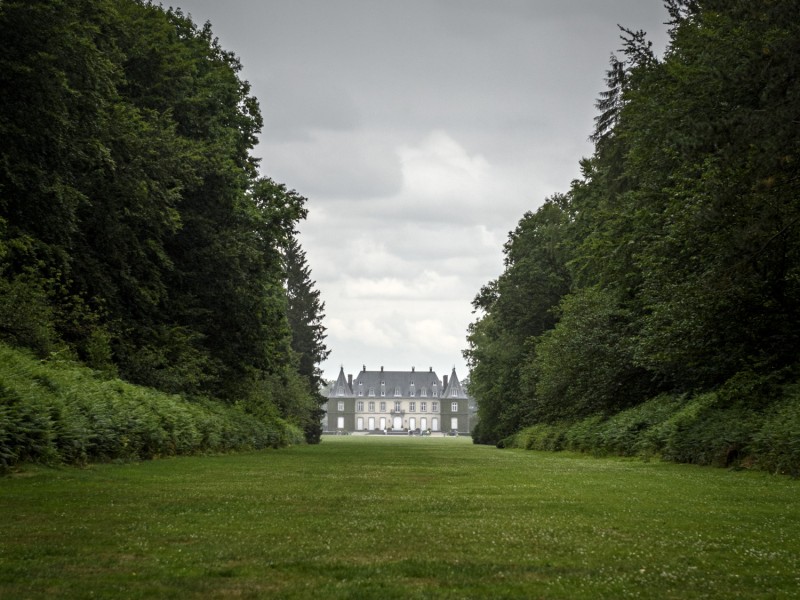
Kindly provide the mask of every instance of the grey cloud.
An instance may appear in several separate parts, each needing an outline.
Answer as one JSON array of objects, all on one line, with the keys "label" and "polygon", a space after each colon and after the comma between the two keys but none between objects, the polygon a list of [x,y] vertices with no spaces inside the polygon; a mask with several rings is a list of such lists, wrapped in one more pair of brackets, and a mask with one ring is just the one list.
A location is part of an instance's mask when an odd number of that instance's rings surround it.
[{"label": "grey cloud", "polygon": [[[331,357],[323,367],[328,375],[342,365],[354,371],[364,362],[404,368],[425,363],[443,371],[456,364],[462,378],[466,373],[460,354],[475,292],[502,271],[502,243],[526,210],[535,210],[550,194],[567,191],[571,180],[579,175],[578,160],[593,150],[587,141],[595,114],[594,102],[603,87],[609,55],[620,47],[618,24],[648,31],[658,51],[666,44],[666,13],[658,0],[232,0],[178,0],[198,23],[210,20],[222,46],[238,55],[262,107],[265,124],[257,154],[262,157],[261,171],[309,198],[310,216],[301,226],[301,239],[326,306]],[[440,338],[442,346],[419,344],[420,335]],[[353,291],[354,284],[373,288],[366,294]],[[441,280],[443,294],[432,293]]]}]

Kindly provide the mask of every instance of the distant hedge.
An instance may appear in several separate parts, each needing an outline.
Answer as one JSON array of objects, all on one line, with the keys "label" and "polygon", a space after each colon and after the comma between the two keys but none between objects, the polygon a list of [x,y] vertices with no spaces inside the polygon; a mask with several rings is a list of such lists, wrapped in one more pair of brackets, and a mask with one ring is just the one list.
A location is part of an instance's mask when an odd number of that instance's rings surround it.
[{"label": "distant hedge", "polygon": [[207,399],[188,399],[129,384],[117,379],[110,379],[94,371],[71,362],[41,361],[29,353],[0,344],[0,472],[5,472],[24,462],[81,465],[94,461],[153,459],[160,457],[208,452],[212,453],[251,449],[274,448],[304,441],[302,431],[278,418],[267,420],[246,413],[242,410]]},{"label": "distant hedge", "polygon": [[678,395],[663,395],[637,406],[608,417],[597,415],[573,423],[541,424],[526,428],[502,441],[498,446],[550,451],[570,450],[602,455],[640,456],[644,458],[656,457],[671,461],[722,467],[741,467],[762,469],[774,473],[800,477],[800,384],[782,386],[774,399],[760,403],[753,401],[754,391],[737,380],[722,387],[720,391],[692,396]]}]

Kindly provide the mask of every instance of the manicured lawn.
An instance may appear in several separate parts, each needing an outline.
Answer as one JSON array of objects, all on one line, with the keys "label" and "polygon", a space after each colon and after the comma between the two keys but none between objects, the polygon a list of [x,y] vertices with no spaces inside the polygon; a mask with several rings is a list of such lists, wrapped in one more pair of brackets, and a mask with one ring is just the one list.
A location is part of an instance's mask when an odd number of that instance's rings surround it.
[{"label": "manicured lawn", "polygon": [[33,468],[0,480],[0,598],[698,598],[791,598],[800,596],[800,481],[768,475],[661,463],[477,447],[465,438],[366,438],[351,436],[325,439],[322,445],[226,456],[181,458],[132,464],[94,466],[85,470]]}]

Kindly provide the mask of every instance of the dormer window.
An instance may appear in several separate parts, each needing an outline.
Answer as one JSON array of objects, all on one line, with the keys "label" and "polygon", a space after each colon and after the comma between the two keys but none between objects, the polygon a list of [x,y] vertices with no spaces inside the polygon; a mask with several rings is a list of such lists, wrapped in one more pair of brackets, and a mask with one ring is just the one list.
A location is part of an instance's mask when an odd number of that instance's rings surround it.
[{"label": "dormer window", "polygon": [[451,397],[457,397],[458,395],[458,390],[455,388],[454,387],[451,391]]},{"label": "dormer window", "polygon": [[363,382],[359,382],[358,396],[363,396]]},{"label": "dormer window", "polygon": [[394,396],[396,397],[400,397],[402,396],[400,387],[398,385],[396,388],[395,386]]},{"label": "dormer window", "polygon": [[374,387],[370,387],[368,391],[368,395],[371,397],[375,397],[375,389]]},{"label": "dormer window", "polygon": [[420,396],[423,397],[427,397],[427,389],[423,387],[420,391]]},{"label": "dormer window", "polygon": [[340,385],[337,390],[337,396],[344,396],[344,387]]},{"label": "dormer window", "polygon": [[385,397],[386,396],[385,383],[384,381],[381,381],[381,394],[380,392],[381,397]]}]

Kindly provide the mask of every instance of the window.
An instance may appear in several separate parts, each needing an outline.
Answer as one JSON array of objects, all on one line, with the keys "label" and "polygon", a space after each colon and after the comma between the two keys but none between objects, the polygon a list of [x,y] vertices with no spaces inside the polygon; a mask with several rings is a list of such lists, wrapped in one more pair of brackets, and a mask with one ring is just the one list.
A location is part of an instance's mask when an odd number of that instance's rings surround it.
[{"label": "window", "polygon": [[458,402],[452,402],[451,405],[451,411],[454,412],[458,412]]},{"label": "window", "polygon": [[337,396],[344,396],[344,390],[343,386],[338,386],[337,392]]},{"label": "window", "polygon": [[364,408],[364,403],[363,401],[359,401],[358,403],[357,401],[357,408],[356,410],[360,412],[363,412]]},{"label": "window", "polygon": [[420,396],[423,397],[427,397],[427,389],[423,387],[422,389],[421,387]]},{"label": "window", "polygon": [[338,411],[344,411],[344,403],[343,401],[339,401],[338,404]]},{"label": "window", "polygon": [[385,401],[381,401],[380,404],[380,411],[382,412],[386,412],[386,403]]},{"label": "window", "polygon": [[455,388],[454,387],[451,391],[451,397],[457,397],[458,395],[458,390]]},{"label": "window", "polygon": [[427,410],[427,403],[425,402],[421,402],[420,405],[420,411],[422,412],[426,412]]},{"label": "window", "polygon": [[370,401],[368,404],[368,409],[370,412],[374,412],[375,410],[375,403],[374,401]]},{"label": "window", "polygon": [[439,404],[437,401],[433,401],[435,402],[432,402],[432,411],[434,412],[438,412],[439,410]]},{"label": "window", "polygon": [[398,386],[399,387],[395,387],[394,396],[396,397],[400,397],[402,396],[400,387]]},{"label": "window", "polygon": [[394,411],[397,412],[401,412],[401,402],[397,401],[395,401],[394,404]]},{"label": "window", "polygon": [[374,387],[370,387],[368,393],[369,396],[371,397],[375,397],[375,389]]},{"label": "window", "polygon": [[409,405],[409,411],[411,412],[415,412],[416,410],[416,403],[414,402],[410,402]]}]

